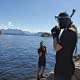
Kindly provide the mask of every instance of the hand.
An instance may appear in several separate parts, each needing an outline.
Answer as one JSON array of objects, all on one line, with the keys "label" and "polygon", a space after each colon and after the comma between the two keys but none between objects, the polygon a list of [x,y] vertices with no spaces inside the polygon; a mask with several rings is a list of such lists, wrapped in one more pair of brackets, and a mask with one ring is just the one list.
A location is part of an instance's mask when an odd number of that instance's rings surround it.
[{"label": "hand", "polygon": [[60,32],[60,29],[56,26],[52,28],[51,31],[53,38],[58,37]]}]

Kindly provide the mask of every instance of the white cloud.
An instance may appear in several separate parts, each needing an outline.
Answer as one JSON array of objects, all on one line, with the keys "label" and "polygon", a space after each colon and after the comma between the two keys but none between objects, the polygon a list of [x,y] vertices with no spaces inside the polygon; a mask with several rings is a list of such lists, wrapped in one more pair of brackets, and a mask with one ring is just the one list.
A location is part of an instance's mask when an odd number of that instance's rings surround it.
[{"label": "white cloud", "polygon": [[8,23],[8,25],[9,27],[14,26],[10,20]]},{"label": "white cloud", "polygon": [[0,29],[5,29],[12,28],[14,26],[10,20],[7,24],[8,25],[4,24],[0,24]]},{"label": "white cloud", "polygon": [[0,24],[0,29],[7,29],[7,26],[3,24]]}]

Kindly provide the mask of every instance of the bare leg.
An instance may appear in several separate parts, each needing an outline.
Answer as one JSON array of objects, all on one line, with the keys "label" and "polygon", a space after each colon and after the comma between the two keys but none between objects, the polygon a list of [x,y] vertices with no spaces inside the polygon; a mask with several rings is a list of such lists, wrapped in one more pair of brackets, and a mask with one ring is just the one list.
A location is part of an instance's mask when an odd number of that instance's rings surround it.
[{"label": "bare leg", "polygon": [[45,67],[46,66],[42,66],[41,76],[42,78],[44,73]]},{"label": "bare leg", "polygon": [[38,67],[37,78],[37,80],[40,80],[40,75],[41,67]]}]

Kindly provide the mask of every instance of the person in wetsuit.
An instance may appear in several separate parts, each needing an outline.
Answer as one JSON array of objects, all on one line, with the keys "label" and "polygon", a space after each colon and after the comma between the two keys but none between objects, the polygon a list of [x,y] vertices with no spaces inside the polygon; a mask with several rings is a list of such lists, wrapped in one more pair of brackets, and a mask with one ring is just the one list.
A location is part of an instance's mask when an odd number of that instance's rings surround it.
[{"label": "person in wetsuit", "polygon": [[55,27],[51,29],[51,31],[53,38],[53,46],[56,52],[56,61],[54,71],[54,80],[71,80],[71,79],[73,75],[75,70],[75,66],[72,58],[73,54],[74,51],[76,46],[77,40],[77,28],[76,28],[68,14],[64,12],[61,13],[56,17],[59,25],[59,27],[55,26]]},{"label": "person in wetsuit", "polygon": [[46,46],[45,46],[43,41],[41,42],[40,43],[40,48],[38,50],[39,58],[38,63],[38,67],[37,80],[41,80],[39,79],[45,77],[43,75],[46,65],[46,59],[47,51]]}]

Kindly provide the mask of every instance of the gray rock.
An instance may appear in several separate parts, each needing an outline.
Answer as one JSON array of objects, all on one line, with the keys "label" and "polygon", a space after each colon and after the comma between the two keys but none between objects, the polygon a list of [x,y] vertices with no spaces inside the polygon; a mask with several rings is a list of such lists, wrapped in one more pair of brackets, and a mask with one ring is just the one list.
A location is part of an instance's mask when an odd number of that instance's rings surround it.
[{"label": "gray rock", "polygon": [[50,72],[46,80],[53,80],[54,78],[54,72]]}]

